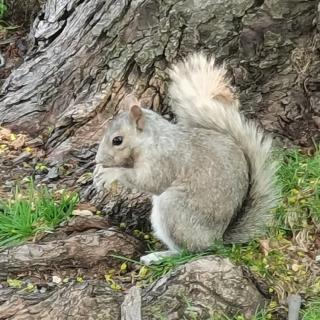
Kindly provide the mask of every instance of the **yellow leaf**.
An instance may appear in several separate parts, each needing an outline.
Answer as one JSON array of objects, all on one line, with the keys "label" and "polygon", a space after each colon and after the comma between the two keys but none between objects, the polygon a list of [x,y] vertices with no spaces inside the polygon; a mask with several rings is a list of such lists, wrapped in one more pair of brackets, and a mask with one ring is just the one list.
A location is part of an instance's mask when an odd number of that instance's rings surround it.
[{"label": "yellow leaf", "polygon": [[47,170],[48,168],[45,164],[41,163],[37,163],[35,167],[36,170],[41,172]]},{"label": "yellow leaf", "polygon": [[295,272],[299,271],[300,267],[299,265],[294,263],[294,265],[293,263],[291,267],[294,272]]},{"label": "yellow leaf", "polygon": [[120,271],[124,272],[125,271],[127,270],[127,264],[126,263],[122,263],[120,267]]},{"label": "yellow leaf", "polygon": [[276,301],[271,301],[269,305],[269,308],[272,309],[276,308],[278,304],[277,303]]},{"label": "yellow leaf", "polygon": [[27,147],[23,149],[25,150],[23,151],[30,153],[32,153],[33,149],[31,147]]},{"label": "yellow leaf", "polygon": [[139,271],[139,277],[142,278],[146,277],[149,272],[149,270],[146,266],[142,266],[140,270]]},{"label": "yellow leaf", "polygon": [[35,286],[31,283],[28,283],[28,284],[25,290],[29,292],[30,292],[34,291]]},{"label": "yellow leaf", "polygon": [[21,288],[22,286],[22,281],[17,279],[7,279],[7,284],[8,282],[9,287],[16,288]]},{"label": "yellow leaf", "polygon": [[110,274],[105,274],[105,277],[104,275],[106,282],[109,282],[107,283],[112,282],[113,282],[112,277],[112,275]]},{"label": "yellow leaf", "polygon": [[110,284],[112,285],[110,286],[112,290],[120,290],[123,288],[121,286],[115,283],[112,283],[114,284]]},{"label": "yellow leaf", "polygon": [[110,274],[110,275],[115,273],[117,271],[114,269],[110,269],[109,271],[108,269],[108,274]]}]

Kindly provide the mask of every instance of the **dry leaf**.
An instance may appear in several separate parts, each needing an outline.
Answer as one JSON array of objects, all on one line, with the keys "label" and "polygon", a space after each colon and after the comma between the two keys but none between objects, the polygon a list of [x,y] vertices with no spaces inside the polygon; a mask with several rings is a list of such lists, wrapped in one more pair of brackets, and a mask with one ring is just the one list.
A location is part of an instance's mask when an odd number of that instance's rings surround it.
[{"label": "dry leaf", "polygon": [[97,211],[96,207],[91,204],[87,203],[80,203],[77,205],[77,209],[80,210],[88,210],[94,213]]},{"label": "dry leaf", "polygon": [[300,267],[299,265],[294,263],[293,265],[292,263],[291,269],[295,272],[299,271]]},{"label": "dry leaf", "polygon": [[271,248],[270,247],[270,240],[268,239],[264,240],[260,240],[260,246],[262,251],[265,256],[267,256]]},{"label": "dry leaf", "polygon": [[87,210],[81,210],[77,209],[73,211],[72,214],[76,216],[91,216],[94,214],[91,211]]},{"label": "dry leaf", "polygon": [[10,140],[11,132],[10,130],[3,128],[0,127],[0,139],[6,140]]},{"label": "dry leaf", "polygon": [[12,147],[17,150],[18,149],[19,149],[24,146],[26,138],[24,135],[19,135],[11,144]]},{"label": "dry leaf", "polygon": [[62,281],[63,280],[59,277],[54,275],[53,277],[52,275],[52,282],[58,284],[60,284]]}]

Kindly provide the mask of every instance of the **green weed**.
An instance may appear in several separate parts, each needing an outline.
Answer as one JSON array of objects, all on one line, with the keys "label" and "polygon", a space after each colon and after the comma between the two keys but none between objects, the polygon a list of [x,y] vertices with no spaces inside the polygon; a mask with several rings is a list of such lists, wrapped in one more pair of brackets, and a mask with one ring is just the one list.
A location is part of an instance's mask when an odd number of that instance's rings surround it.
[{"label": "green weed", "polygon": [[313,300],[308,303],[305,309],[305,310],[302,311],[302,320],[319,320],[320,318],[320,299],[318,298],[317,300]]},{"label": "green weed", "polygon": [[0,0],[0,19],[2,19],[7,11],[8,9],[6,5],[3,0]]},{"label": "green weed", "polygon": [[9,200],[0,200],[0,248],[18,244],[42,232],[50,231],[70,216],[78,200],[77,195],[74,194],[70,195],[65,194],[61,195],[59,199],[44,187],[40,187],[36,188],[31,182],[27,191],[23,193],[17,188],[14,193],[13,198]]},{"label": "green weed", "polygon": [[309,225],[311,219],[315,223],[320,223],[320,154],[319,150],[311,157],[303,154],[296,150],[291,150],[282,154],[282,159],[278,174],[278,180],[281,187],[283,196],[282,201],[275,213],[276,227],[288,231],[298,231]]}]

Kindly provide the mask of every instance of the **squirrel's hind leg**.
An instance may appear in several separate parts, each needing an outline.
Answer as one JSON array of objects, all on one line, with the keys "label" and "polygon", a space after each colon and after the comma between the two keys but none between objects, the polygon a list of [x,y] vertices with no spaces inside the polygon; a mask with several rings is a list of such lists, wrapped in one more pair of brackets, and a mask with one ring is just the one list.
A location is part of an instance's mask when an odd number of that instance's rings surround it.
[{"label": "squirrel's hind leg", "polygon": [[179,253],[179,249],[174,242],[170,235],[168,227],[168,223],[165,216],[161,210],[162,209],[160,205],[161,200],[161,196],[153,196],[152,201],[152,206],[151,221],[153,230],[157,238],[167,245],[170,250],[164,251],[153,252],[141,257],[140,260],[143,264],[148,265],[161,261],[163,258],[168,257],[175,255]]},{"label": "squirrel's hind leg", "polygon": [[181,191],[181,188],[171,187],[164,192],[159,196],[153,196],[153,208],[151,216],[152,227],[156,237],[168,246],[170,251],[178,252],[184,250],[193,252],[207,250],[217,239],[221,239],[224,231],[224,225],[217,223],[214,214],[216,209],[209,204],[193,203],[190,195]]},{"label": "squirrel's hind leg", "polygon": [[161,196],[153,196],[153,206],[152,210],[151,219],[153,230],[157,238],[167,245],[170,250],[164,251],[154,252],[141,257],[140,260],[143,264],[148,265],[161,261],[163,258],[175,255],[179,253],[179,249],[178,248],[171,237],[167,224],[168,222],[165,217],[162,213],[160,207]]},{"label": "squirrel's hind leg", "polygon": [[156,237],[160,240],[168,247],[170,251],[178,252],[179,248],[172,238],[168,225],[169,222],[164,211],[163,205],[161,203],[163,196],[163,194],[159,196],[153,196],[153,204],[151,216],[151,221],[153,230]]}]

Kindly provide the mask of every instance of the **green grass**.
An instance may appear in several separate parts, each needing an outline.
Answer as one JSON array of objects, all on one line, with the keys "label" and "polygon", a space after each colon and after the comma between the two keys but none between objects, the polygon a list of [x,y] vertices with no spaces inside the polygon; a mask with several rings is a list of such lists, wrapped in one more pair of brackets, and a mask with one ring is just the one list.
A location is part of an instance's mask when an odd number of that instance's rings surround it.
[{"label": "green grass", "polygon": [[302,320],[319,320],[320,318],[320,300],[319,298],[316,300],[312,300],[314,301],[309,302],[306,309],[302,311]]},{"label": "green grass", "polygon": [[69,195],[65,194],[61,195],[59,199],[44,187],[39,187],[37,188],[31,183],[27,191],[23,193],[17,188],[13,194],[13,198],[9,200],[0,200],[0,248],[18,244],[35,236],[40,233],[52,230],[55,227],[70,216],[78,200],[76,194]]},{"label": "green grass", "polygon": [[2,19],[7,11],[7,7],[3,0],[0,0],[0,19]]},{"label": "green grass", "polygon": [[281,164],[278,173],[278,181],[282,189],[283,199],[276,212],[275,217],[277,221],[276,227],[289,231],[297,231],[305,228],[308,224],[310,219],[316,223],[320,223],[320,154],[319,149],[312,158],[303,154],[296,150],[291,150],[282,154]]}]

